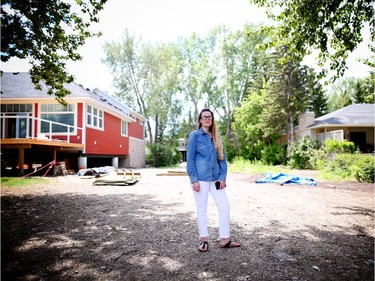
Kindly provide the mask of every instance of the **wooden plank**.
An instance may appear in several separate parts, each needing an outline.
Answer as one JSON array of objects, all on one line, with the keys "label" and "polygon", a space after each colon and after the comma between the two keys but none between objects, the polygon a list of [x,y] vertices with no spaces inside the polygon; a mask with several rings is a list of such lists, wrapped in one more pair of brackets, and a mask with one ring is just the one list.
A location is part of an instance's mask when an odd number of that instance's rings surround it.
[{"label": "wooden plank", "polygon": [[7,148],[6,146],[10,145],[15,146],[19,145],[19,146],[23,145],[27,145],[31,147],[31,145],[39,145],[50,146],[61,147],[80,148],[84,148],[84,145],[79,143],[69,143],[64,141],[52,140],[48,140],[28,139],[25,138],[21,139],[17,139],[13,138],[11,139],[0,139],[0,142],[1,146]]},{"label": "wooden plank", "polygon": [[187,176],[187,172],[183,172],[181,171],[182,172],[175,171],[177,172],[171,171],[166,172],[168,173],[158,173],[157,176]]}]

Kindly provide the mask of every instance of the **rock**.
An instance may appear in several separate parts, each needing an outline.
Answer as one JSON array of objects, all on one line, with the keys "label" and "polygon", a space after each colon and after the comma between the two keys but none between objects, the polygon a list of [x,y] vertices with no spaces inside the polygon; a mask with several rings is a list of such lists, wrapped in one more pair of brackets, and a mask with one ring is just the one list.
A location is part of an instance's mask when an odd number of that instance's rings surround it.
[{"label": "rock", "polygon": [[317,266],[313,266],[312,268],[317,271],[320,271],[320,268]]}]

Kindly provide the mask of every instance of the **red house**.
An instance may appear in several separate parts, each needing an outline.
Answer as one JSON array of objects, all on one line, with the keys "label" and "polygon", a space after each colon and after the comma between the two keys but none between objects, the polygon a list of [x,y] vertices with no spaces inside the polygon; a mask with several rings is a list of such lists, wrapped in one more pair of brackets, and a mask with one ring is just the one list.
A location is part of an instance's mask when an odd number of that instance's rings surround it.
[{"label": "red house", "polygon": [[129,168],[140,168],[145,166],[144,117],[108,94],[97,89],[91,91],[73,82],[64,86],[72,93],[64,98],[68,106],[59,105],[54,96],[47,95],[47,86],[41,82],[42,90],[37,90],[31,80],[29,73],[3,73],[1,80],[1,160],[2,175],[12,172],[16,172],[21,175],[36,167],[46,165],[52,161],[63,162],[67,170],[78,171],[79,169],[106,166]]}]

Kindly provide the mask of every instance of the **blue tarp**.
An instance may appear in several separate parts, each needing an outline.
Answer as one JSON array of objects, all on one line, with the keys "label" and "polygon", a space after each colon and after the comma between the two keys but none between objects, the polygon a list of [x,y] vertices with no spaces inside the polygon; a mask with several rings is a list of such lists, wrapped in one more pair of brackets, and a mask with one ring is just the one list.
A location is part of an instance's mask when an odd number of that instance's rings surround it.
[{"label": "blue tarp", "polygon": [[298,176],[290,175],[282,173],[265,173],[265,177],[257,180],[254,182],[259,183],[269,183],[288,184],[292,183],[297,184],[311,186],[316,186],[317,184],[315,180],[311,178],[307,178]]}]

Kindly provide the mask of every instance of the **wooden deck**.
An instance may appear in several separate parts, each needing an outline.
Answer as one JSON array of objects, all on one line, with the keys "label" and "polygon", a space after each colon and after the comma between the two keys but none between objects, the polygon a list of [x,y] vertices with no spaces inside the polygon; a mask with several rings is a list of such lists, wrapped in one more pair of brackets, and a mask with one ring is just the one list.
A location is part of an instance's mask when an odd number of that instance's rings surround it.
[{"label": "wooden deck", "polygon": [[80,150],[84,148],[84,144],[73,143],[69,143],[64,141],[54,140],[27,139],[28,138],[11,138],[9,139],[0,139],[1,150],[2,149],[8,149],[27,148],[31,148],[34,146],[50,146],[61,150],[65,148],[74,149]]},{"label": "wooden deck", "polygon": [[[74,143],[69,143],[65,141],[49,139],[45,140],[38,139],[18,138],[11,138],[7,139],[0,139],[1,151],[3,152],[7,150],[18,150],[18,158],[19,176],[24,176],[25,158],[25,150],[34,150],[44,154],[47,150],[48,151],[52,152],[52,160],[57,160],[56,158],[57,152],[77,153],[84,149],[84,144]],[[17,157],[16,153],[13,157]]]}]

